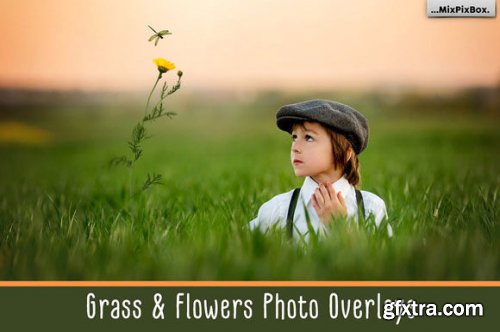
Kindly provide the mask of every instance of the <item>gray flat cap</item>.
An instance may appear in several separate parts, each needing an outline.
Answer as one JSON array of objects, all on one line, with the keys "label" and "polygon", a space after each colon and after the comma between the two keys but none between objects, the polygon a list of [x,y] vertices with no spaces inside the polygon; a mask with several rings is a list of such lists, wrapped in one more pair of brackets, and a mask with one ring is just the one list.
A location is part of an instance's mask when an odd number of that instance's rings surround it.
[{"label": "gray flat cap", "polygon": [[349,106],[338,102],[327,100],[316,99],[283,106],[279,110],[276,115],[277,125],[280,129],[291,133],[293,124],[297,122],[308,121],[313,121],[318,122],[344,135],[350,142],[354,150],[357,154],[361,153],[366,147],[368,142],[368,124],[366,118],[360,113]]}]

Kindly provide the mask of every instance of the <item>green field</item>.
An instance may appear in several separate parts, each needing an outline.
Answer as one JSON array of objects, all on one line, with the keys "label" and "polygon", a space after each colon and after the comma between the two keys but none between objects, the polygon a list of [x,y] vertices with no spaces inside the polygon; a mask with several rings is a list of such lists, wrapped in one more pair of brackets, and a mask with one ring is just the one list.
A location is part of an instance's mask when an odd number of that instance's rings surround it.
[{"label": "green field", "polygon": [[[132,172],[122,167],[108,168],[107,161],[113,156],[125,153],[131,129],[143,106],[72,104],[10,108],[3,113],[0,122],[13,121],[41,129],[51,135],[45,144],[0,142],[0,279],[7,280],[369,280],[500,280],[500,238],[498,208],[500,137],[498,113],[480,112],[467,106],[463,110],[418,108],[412,101],[400,102],[397,108],[368,98],[360,100],[347,96],[342,100],[360,108],[369,118],[371,134],[368,149],[360,156],[362,168],[362,188],[373,192],[385,199],[395,236],[391,239],[360,229],[340,227],[316,244],[300,245],[289,243],[281,233],[265,235],[250,232],[245,225],[256,216],[259,206],[275,195],[301,185],[302,180],[295,177],[289,162],[290,138],[274,126],[274,113],[281,104],[301,99],[291,94],[278,97],[271,95],[251,99],[173,98],[178,115],[173,119],[163,118],[149,128],[153,137],[146,142],[143,157]],[[130,189],[137,191],[147,172],[162,173],[164,183],[135,196],[130,196]]]}]

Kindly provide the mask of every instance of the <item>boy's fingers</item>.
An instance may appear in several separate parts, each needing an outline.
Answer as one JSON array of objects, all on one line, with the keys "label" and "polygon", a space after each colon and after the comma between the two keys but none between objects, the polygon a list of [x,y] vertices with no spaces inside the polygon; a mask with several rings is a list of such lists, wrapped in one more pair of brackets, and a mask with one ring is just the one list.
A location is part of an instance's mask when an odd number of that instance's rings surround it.
[{"label": "boy's fingers", "polygon": [[321,193],[320,190],[316,189],[315,193],[314,194],[316,198],[318,205],[319,207],[319,205],[323,205],[324,201],[325,201],[324,198]]},{"label": "boy's fingers", "polygon": [[346,205],[343,197],[340,191],[337,195],[338,199],[343,207],[347,206]]},{"label": "boy's fingers", "polygon": [[331,198],[335,198],[336,196],[335,189],[334,189],[332,184],[330,181],[327,185],[327,188]]},{"label": "boy's fingers", "polygon": [[316,199],[314,195],[312,195],[311,201],[314,209],[317,211],[319,210],[319,207],[316,201]]},{"label": "boy's fingers", "polygon": [[325,200],[330,200],[331,198],[329,193],[325,185],[321,183],[319,186],[320,191],[323,196],[324,200],[327,201]]}]

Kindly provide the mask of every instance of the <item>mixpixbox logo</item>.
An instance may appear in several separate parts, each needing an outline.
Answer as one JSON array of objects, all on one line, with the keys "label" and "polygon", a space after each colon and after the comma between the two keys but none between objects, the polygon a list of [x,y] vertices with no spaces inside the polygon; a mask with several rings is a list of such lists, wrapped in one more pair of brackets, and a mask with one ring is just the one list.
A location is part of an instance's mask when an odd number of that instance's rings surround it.
[{"label": "mixpixbox logo", "polygon": [[428,17],[496,17],[496,0],[427,0],[427,13]]}]

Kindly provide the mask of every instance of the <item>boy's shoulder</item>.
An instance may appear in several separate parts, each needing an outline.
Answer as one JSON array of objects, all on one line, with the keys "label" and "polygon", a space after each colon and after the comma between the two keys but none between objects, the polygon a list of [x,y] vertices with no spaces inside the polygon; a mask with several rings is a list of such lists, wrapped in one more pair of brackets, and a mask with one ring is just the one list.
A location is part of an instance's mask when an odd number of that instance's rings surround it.
[{"label": "boy's shoulder", "polygon": [[291,199],[292,194],[294,190],[293,188],[292,190],[276,195],[264,203],[262,204],[261,208],[265,207],[270,208],[279,208],[284,206],[288,207],[289,204]]},{"label": "boy's shoulder", "polygon": [[361,190],[361,192],[365,206],[368,204],[371,206],[383,208],[385,209],[385,203],[383,199],[377,195],[371,192],[367,191]]},{"label": "boy's shoulder", "polygon": [[287,212],[293,191],[293,190],[276,195],[261,205],[259,209],[258,214],[256,218],[250,222],[250,227],[253,228],[258,226],[261,227],[268,227],[278,222],[285,222]]}]

